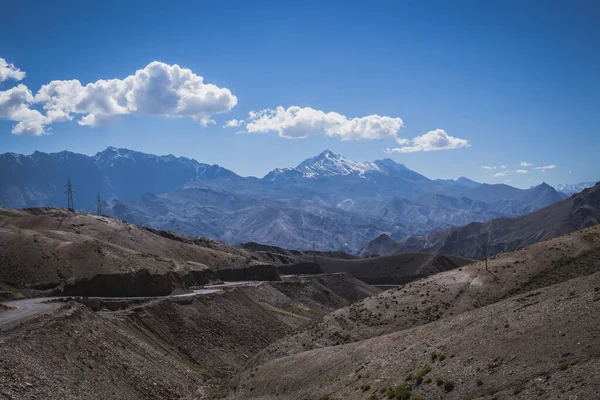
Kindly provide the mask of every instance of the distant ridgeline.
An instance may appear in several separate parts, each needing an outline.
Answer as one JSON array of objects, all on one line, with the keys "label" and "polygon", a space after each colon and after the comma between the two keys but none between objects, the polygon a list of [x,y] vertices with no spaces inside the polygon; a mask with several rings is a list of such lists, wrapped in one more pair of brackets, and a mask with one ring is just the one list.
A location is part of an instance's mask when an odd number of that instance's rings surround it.
[{"label": "distant ridgeline", "polygon": [[304,161],[295,168],[275,169],[263,178],[243,177],[217,165],[209,165],[181,157],[153,155],[111,147],[93,156],[64,152],[49,154],[37,152],[28,156],[9,153],[0,155],[0,205],[12,208],[48,206],[67,207],[64,186],[70,177],[74,191],[74,205],[77,210],[97,212],[96,196],[100,193],[103,213],[134,223],[153,228],[218,239],[229,243],[254,242],[294,249],[338,250],[357,252],[369,241],[385,233],[395,240],[402,240],[415,235],[424,235],[437,230],[505,216],[519,216],[547,206],[568,197],[546,184],[524,190],[501,184],[495,185],[481,184],[463,177],[456,180],[432,180],[389,159],[366,162],[357,162],[327,151]]}]

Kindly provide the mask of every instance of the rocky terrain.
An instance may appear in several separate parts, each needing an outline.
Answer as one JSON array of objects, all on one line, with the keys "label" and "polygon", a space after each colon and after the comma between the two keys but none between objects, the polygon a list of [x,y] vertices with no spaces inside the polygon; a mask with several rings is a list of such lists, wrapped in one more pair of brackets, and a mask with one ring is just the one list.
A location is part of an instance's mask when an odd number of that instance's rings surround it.
[{"label": "rocky terrain", "polygon": [[34,318],[21,326],[11,328],[0,333],[0,398],[15,399],[79,399],[83,398],[114,399],[202,399],[225,393],[228,379],[258,351],[279,338],[335,309],[379,291],[344,274],[305,277],[268,283],[257,282],[249,285],[229,288],[222,292],[193,297],[163,299],[115,312],[104,311],[94,312],[82,305],[72,302],[62,305]]},{"label": "rocky terrain", "polygon": [[64,206],[65,198],[63,187],[69,177],[75,188],[75,207],[82,211],[96,211],[96,194],[101,194],[103,212],[119,219],[158,230],[166,230],[188,235],[208,237],[232,244],[252,241],[291,249],[356,252],[369,241],[384,233],[398,240],[476,221],[486,221],[496,217],[522,215],[563,199],[566,195],[545,184],[525,190],[501,184],[496,185],[480,184],[463,177],[456,180],[432,180],[390,159],[361,162],[327,151],[301,162],[297,167],[276,169],[262,178],[243,177],[217,165],[209,165],[181,157],[159,156],[111,147],[93,156],[64,152],[49,154],[37,152],[28,156],[10,153],[0,155],[0,206],[15,208],[53,206]]},{"label": "rocky terrain", "polygon": [[279,279],[276,265],[270,262],[266,254],[255,254],[215,241],[150,230],[104,216],[68,212],[63,209],[30,209],[18,211],[0,208],[0,281],[9,287],[42,292],[64,293],[70,295],[126,296],[165,295],[178,288],[186,288],[220,280],[268,280]]},{"label": "rocky terrain", "polygon": [[494,219],[483,223],[472,223],[468,225],[435,232],[429,235],[413,237],[401,242],[394,241],[388,235],[383,235],[370,242],[359,253],[363,255],[374,254],[386,254],[396,252],[416,252],[423,251],[458,255],[468,257],[483,258],[487,242],[487,253],[491,255],[504,252],[571,232],[600,223],[600,182],[594,186],[574,195],[567,199],[531,213],[519,217]]},{"label": "rocky terrain", "polygon": [[475,260],[456,256],[448,256],[430,253],[407,253],[405,254],[396,254],[385,256],[349,260],[326,257],[317,257],[316,262],[323,271],[328,273],[343,272],[370,284],[377,285],[398,285],[407,283],[414,280],[441,272],[461,267]]},{"label": "rocky terrain", "polygon": [[600,326],[596,315],[600,298],[600,227],[596,226],[495,257],[489,263],[487,271],[483,261],[438,274],[396,289],[389,290],[328,314],[320,321],[278,341],[263,350],[240,377],[230,394],[230,398],[332,398],[372,399],[401,398],[409,392],[413,398],[457,399],[486,397],[497,398],[592,398],[600,388],[594,370],[600,363],[600,349],[596,336]]}]

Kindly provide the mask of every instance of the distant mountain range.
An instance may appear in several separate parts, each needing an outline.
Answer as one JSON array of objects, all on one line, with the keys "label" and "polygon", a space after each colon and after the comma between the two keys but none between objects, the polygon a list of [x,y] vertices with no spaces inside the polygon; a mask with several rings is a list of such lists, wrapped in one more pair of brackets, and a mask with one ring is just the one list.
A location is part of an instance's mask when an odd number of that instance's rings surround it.
[{"label": "distant mountain range", "polygon": [[184,157],[160,156],[110,147],[92,157],[69,152],[49,154],[37,152],[27,156],[12,153],[0,154],[0,205],[13,208],[65,205],[64,183],[71,177],[75,191],[75,206],[79,209],[94,212],[97,192],[103,199],[103,212],[124,220],[153,228],[170,230],[192,235],[206,236],[232,243],[255,242],[297,249],[342,250],[355,253],[366,243],[384,233],[394,240],[402,240],[414,235],[425,235],[438,230],[504,216],[518,216],[544,207],[564,199],[566,195],[545,184],[524,190],[505,185],[480,184],[464,177],[454,180],[432,180],[390,159],[363,162],[353,161],[327,150],[295,167],[275,169],[262,178],[244,177],[217,165],[207,165]]},{"label": "distant mountain range", "polygon": [[411,237],[403,241],[395,241],[389,236],[384,234],[369,242],[359,253],[364,256],[415,252],[430,252],[480,258],[484,257],[486,245],[488,255],[493,255],[549,239],[581,229],[595,225],[600,224],[600,182],[594,186],[574,195],[569,198],[525,215],[511,218],[504,217],[490,220],[486,222],[478,222],[434,232],[427,235]]}]

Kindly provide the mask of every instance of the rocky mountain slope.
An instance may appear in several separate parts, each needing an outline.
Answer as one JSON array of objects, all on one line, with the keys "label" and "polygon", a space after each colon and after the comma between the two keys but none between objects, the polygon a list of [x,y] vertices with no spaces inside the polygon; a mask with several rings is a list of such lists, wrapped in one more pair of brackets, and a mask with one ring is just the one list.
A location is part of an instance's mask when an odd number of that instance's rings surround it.
[{"label": "rocky mountain slope", "polygon": [[456,256],[447,256],[430,253],[408,253],[406,254],[396,254],[385,256],[350,260],[325,257],[320,256],[316,258],[316,263],[324,272],[333,273],[344,272],[364,282],[375,285],[398,285],[407,283],[430,275],[464,266],[475,260]]},{"label": "rocky mountain slope", "polygon": [[379,291],[346,275],[339,274],[308,277],[229,288],[223,292],[189,298],[172,298],[160,300],[114,312],[94,312],[77,303],[69,303],[37,317],[20,327],[15,327],[0,333],[0,398],[40,398],[52,400],[87,399],[209,399],[224,392],[226,381],[256,353],[270,343],[332,310]]},{"label": "rocky mountain slope", "polygon": [[454,399],[493,397],[498,399],[546,397],[593,398],[600,388],[595,370],[600,364],[600,347],[595,339],[600,301],[600,225],[496,256],[489,262],[489,272],[481,262],[419,280],[403,287],[386,291],[326,315],[322,321],[275,342],[259,354],[231,388],[230,398],[296,399],[321,397],[359,399],[409,398]]},{"label": "rocky mountain slope", "polygon": [[[104,216],[68,212],[63,209],[28,209],[18,211],[0,208],[0,281],[13,287],[27,290],[52,291],[68,294],[114,296],[163,295],[171,293],[174,289],[203,284],[220,279],[237,280],[259,279],[264,280],[279,279],[276,266],[265,254],[254,254],[213,240],[187,237],[167,232],[153,231]],[[277,263],[285,261],[278,257]]]},{"label": "rocky mountain slope", "polygon": [[568,199],[558,202],[539,210],[519,217],[494,219],[483,223],[472,223],[465,226],[447,229],[423,236],[413,237],[401,242],[394,241],[388,237],[381,236],[370,242],[361,250],[360,254],[385,254],[395,252],[416,252],[420,251],[433,252],[480,258],[484,257],[484,244],[487,243],[488,254],[492,255],[537,242],[600,223],[600,183],[594,186],[574,195]]},{"label": "rocky mountain slope", "polygon": [[242,177],[220,166],[203,164],[183,157],[159,156],[111,147],[93,156],[65,152],[50,154],[37,152],[27,156],[9,153],[0,155],[0,205],[13,208],[51,206],[65,206],[64,184],[71,177],[75,190],[75,208],[91,212],[96,210],[96,195],[100,193],[104,213],[126,221],[162,230],[170,230],[189,235],[209,237],[230,243],[254,241],[270,245],[299,249],[338,250],[357,252],[367,242],[386,232],[397,240],[475,221],[486,221],[494,217],[520,215],[540,208],[562,199],[564,195],[545,185],[523,190],[504,185],[480,184],[463,177],[456,180],[432,180],[390,159],[360,162],[326,151],[302,162],[294,168],[276,169],[262,178]]}]

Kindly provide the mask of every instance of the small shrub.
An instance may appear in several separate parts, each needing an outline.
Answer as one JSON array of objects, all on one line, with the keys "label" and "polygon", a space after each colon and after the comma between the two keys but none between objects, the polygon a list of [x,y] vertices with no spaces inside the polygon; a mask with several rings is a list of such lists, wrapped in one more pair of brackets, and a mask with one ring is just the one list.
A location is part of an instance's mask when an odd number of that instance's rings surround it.
[{"label": "small shrub", "polygon": [[438,356],[435,352],[431,354],[431,361],[436,361],[436,360]]},{"label": "small shrub", "polygon": [[379,398],[376,394],[372,394],[368,399],[369,400],[379,400]]},{"label": "small shrub", "polygon": [[442,354],[441,354],[438,359],[440,360],[438,361],[442,361],[446,359],[446,355]]},{"label": "small shrub", "polygon": [[431,373],[432,368],[431,366],[427,364],[422,370],[421,369],[417,375],[417,377],[422,377],[426,376],[430,371]]},{"label": "small shrub", "polygon": [[423,381],[423,377],[421,376],[417,376],[415,380],[415,384],[418,385],[420,385]]},{"label": "small shrub", "polygon": [[478,386],[482,386],[483,384],[482,380],[481,379],[477,379],[476,381],[476,385]]},{"label": "small shrub", "polygon": [[324,395],[320,397],[319,396],[319,400],[334,400],[334,398],[329,395]]},{"label": "small shrub", "polygon": [[446,393],[451,392],[454,388],[454,383],[449,381],[446,381],[444,384],[444,389]]},{"label": "small shrub", "polygon": [[562,371],[567,370],[569,366],[568,363],[561,363],[560,366],[560,370]]},{"label": "small shrub", "polygon": [[408,382],[414,379],[414,378],[412,374],[410,374],[405,377],[405,381]]},{"label": "small shrub", "polygon": [[515,396],[519,394],[520,392],[521,394],[522,389],[520,388],[515,388],[513,391],[513,395],[515,395]]},{"label": "small shrub", "polygon": [[364,392],[368,391],[370,389],[370,385],[366,383],[361,386],[361,391]]},{"label": "small shrub", "polygon": [[432,381],[432,379],[430,378],[426,378],[424,382],[427,384],[430,384]]},{"label": "small shrub", "polygon": [[442,386],[444,383],[443,379],[439,378],[436,381],[436,385],[438,386]]}]

